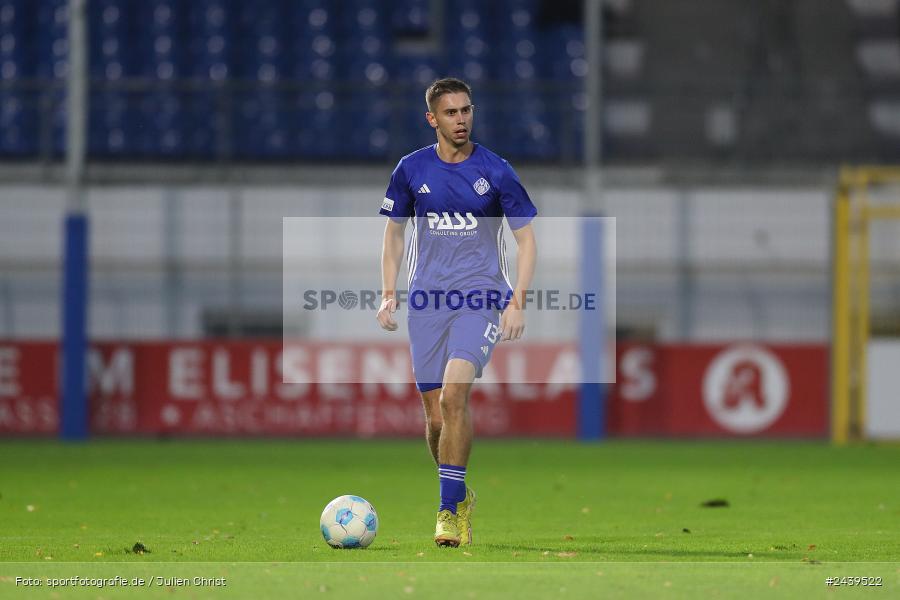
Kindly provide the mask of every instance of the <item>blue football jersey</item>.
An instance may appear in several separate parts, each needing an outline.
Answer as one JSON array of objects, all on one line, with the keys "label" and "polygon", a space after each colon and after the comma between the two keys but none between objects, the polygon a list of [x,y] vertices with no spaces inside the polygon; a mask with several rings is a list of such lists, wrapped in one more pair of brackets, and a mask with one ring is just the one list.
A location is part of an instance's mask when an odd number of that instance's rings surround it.
[{"label": "blue football jersey", "polygon": [[431,295],[424,312],[446,308],[446,302],[439,306],[441,294],[498,291],[505,300],[511,292],[502,223],[504,216],[513,230],[523,227],[533,219],[537,211],[515,172],[508,162],[476,142],[470,157],[459,163],[446,163],[437,155],[437,144],[420,149],[402,158],[393,172],[379,213],[398,221],[413,217],[414,228],[407,253],[408,285],[411,308],[417,308],[413,299],[417,289]]}]

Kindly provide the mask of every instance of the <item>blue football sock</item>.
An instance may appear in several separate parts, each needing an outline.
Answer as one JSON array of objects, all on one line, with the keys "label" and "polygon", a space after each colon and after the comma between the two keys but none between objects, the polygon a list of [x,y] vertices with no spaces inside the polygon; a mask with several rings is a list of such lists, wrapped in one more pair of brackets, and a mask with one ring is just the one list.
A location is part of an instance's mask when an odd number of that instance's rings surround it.
[{"label": "blue football sock", "polygon": [[449,510],[455,515],[457,511],[456,505],[465,499],[466,493],[465,479],[466,469],[465,467],[442,464],[438,468],[441,500],[439,511],[445,510]]}]

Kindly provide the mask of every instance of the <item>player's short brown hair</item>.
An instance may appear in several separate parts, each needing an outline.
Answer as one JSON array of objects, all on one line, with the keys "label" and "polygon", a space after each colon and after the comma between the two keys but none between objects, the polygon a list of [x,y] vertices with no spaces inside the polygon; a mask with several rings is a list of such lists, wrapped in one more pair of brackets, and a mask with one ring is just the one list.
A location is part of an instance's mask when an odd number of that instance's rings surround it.
[{"label": "player's short brown hair", "polygon": [[471,89],[469,85],[460,79],[450,77],[436,80],[426,89],[425,98],[428,110],[433,112],[433,106],[440,96],[450,93],[466,93],[471,100],[472,94]]}]

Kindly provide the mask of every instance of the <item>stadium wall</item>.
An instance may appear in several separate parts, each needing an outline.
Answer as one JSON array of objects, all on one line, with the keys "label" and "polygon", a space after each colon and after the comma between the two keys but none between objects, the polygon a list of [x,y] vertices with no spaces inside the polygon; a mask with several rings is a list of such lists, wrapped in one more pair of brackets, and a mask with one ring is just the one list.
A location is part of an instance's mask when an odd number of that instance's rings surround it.
[{"label": "stadium wall", "polygon": [[[666,341],[723,341],[745,339],[790,342],[827,340],[829,327],[829,188],[812,186],[685,186],[649,184],[608,188],[603,199],[606,215],[616,217],[618,324],[642,337]],[[88,203],[92,221],[90,334],[93,339],[194,339],[210,333],[203,319],[209,312],[281,314],[281,220],[285,216],[331,217],[336,220],[375,215],[384,183],[379,184],[265,185],[109,185],[90,188]],[[61,227],[65,195],[61,186],[1,184],[0,189],[0,336],[16,339],[55,338],[59,333],[59,272],[61,261]],[[534,184],[522,175],[543,216],[577,216],[580,197],[576,187]],[[378,283],[378,248],[351,248],[356,253],[342,255],[345,276]],[[542,240],[542,268],[554,268],[548,261],[549,240]],[[577,269],[577,255],[554,257]]]}]

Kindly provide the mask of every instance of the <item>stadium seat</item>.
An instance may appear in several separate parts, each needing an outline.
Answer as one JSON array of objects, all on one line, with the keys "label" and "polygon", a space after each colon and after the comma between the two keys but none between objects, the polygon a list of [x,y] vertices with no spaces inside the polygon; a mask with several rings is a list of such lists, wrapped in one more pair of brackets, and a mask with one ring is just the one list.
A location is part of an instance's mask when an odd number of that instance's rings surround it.
[{"label": "stadium seat", "polygon": [[343,37],[338,44],[339,54],[338,58],[342,66],[342,73],[346,73],[346,77],[351,80],[358,79],[374,85],[379,85],[387,82],[390,41],[389,29],[386,22],[390,17],[382,14],[382,10],[378,2],[367,0],[351,0],[342,4],[340,23],[338,34]]},{"label": "stadium seat", "polygon": [[285,126],[286,121],[285,106],[286,93],[273,88],[264,88],[257,90],[241,90],[234,95],[237,110],[234,131],[234,157],[248,159],[283,158],[291,152],[290,135]]},{"label": "stadium seat", "polygon": [[327,82],[334,81],[337,77],[338,72],[337,65],[337,61],[325,58],[316,57],[308,61],[298,60],[292,70],[293,77],[299,81],[308,82]]},{"label": "stadium seat", "polygon": [[331,2],[324,0],[305,0],[298,2],[293,2],[288,5],[288,15],[286,20],[296,39],[300,41],[318,34],[333,34],[336,27],[335,12]]},{"label": "stadium seat", "polygon": [[38,151],[36,94],[32,92],[16,91],[8,92],[3,90],[0,94],[0,156],[9,157],[24,157],[33,155]]},{"label": "stadium seat", "polygon": [[449,34],[446,38],[448,65],[455,76],[462,76],[468,81],[475,83],[485,80],[490,76],[490,69],[491,46],[488,41],[489,33],[483,28],[474,28],[470,30]]},{"label": "stadium seat", "polygon": [[229,77],[232,59],[233,27],[234,16],[231,3],[224,0],[196,0],[189,4],[188,17],[188,34],[190,41],[190,55],[191,75],[216,81],[223,81]]},{"label": "stadium seat", "polygon": [[473,140],[484,144],[503,156],[508,157],[507,133],[509,128],[509,123],[504,117],[509,99],[506,93],[495,88],[491,88],[483,90],[473,89],[475,107],[473,130]]},{"label": "stadium seat", "polygon": [[335,93],[325,88],[315,91],[303,91],[296,95],[290,110],[296,114],[296,127],[289,130],[293,132],[293,140],[289,142],[292,154],[304,158],[315,159],[313,158],[328,159],[339,155],[339,140],[343,133],[338,128],[340,120],[338,100]]},{"label": "stadium seat", "polygon": [[554,139],[554,133],[550,120],[546,101],[540,94],[532,90],[525,90],[511,98],[510,106],[516,106],[515,110],[508,109],[506,115],[514,115],[510,118],[509,127],[505,127],[506,143],[510,145],[511,157],[527,159],[545,159],[549,157],[555,152]]},{"label": "stadium seat", "polygon": [[131,100],[134,97],[120,91],[109,91],[102,87],[91,91],[88,130],[88,151],[94,156],[116,158],[136,154],[140,147],[134,132],[138,124]]},{"label": "stadium seat", "polygon": [[439,74],[438,61],[434,58],[427,56],[417,56],[406,56],[396,57],[390,64],[391,71],[390,75],[392,80],[400,81],[413,84],[414,88],[420,88],[424,91],[425,87],[437,78]]},{"label": "stadium seat", "polygon": [[165,81],[169,81],[185,76],[185,67],[188,49],[184,5],[174,0],[153,0],[142,4],[137,17],[141,25],[136,32],[138,39],[137,48],[136,69],[140,76]]},{"label": "stadium seat", "polygon": [[492,17],[489,4],[478,0],[460,0],[455,2],[452,11],[447,11],[444,16],[445,29],[444,33],[445,40],[451,44],[470,35],[475,35],[482,39],[490,38],[490,25]]},{"label": "stadium seat", "polygon": [[136,123],[131,106],[134,96],[123,89],[121,82],[126,77],[135,75],[135,46],[133,42],[136,25],[136,4],[116,0],[98,0],[87,4],[87,16],[89,36],[89,69],[92,80],[88,137],[88,150],[93,156],[118,157],[137,154],[138,144],[134,134]]},{"label": "stadium seat", "polygon": [[567,160],[580,160],[583,155],[583,138],[585,123],[585,114],[587,106],[587,96],[583,89],[572,91],[564,91],[560,92],[561,97],[559,102],[560,112],[557,131],[560,147],[561,156]]},{"label": "stadium seat", "polygon": [[[41,147],[42,154],[47,151],[54,157],[60,157],[64,155],[65,151],[65,147],[67,124],[66,93],[61,90],[55,90],[47,94],[47,100],[50,110],[49,115],[50,145],[49,149]],[[42,128],[47,125],[42,123],[40,126]]]},{"label": "stadium seat", "polygon": [[68,2],[64,0],[45,0],[39,5],[37,17],[37,75],[42,78],[64,78],[67,73],[68,42],[67,38],[68,16]]},{"label": "stadium seat", "polygon": [[137,41],[135,59],[135,69],[139,76],[153,81],[148,89],[142,89],[134,101],[136,106],[135,151],[139,156],[151,158],[178,158],[184,156],[187,150],[188,128],[196,126],[195,121],[186,117],[190,92],[178,88],[174,85],[178,80],[189,76],[187,67],[189,50],[186,5],[176,0],[152,0],[139,3],[136,21],[142,25],[136,28]]},{"label": "stadium seat", "polygon": [[345,75],[347,80],[354,81],[367,86],[377,87],[385,85],[389,79],[390,74],[388,70],[388,66],[382,61],[371,59],[359,59],[350,61],[344,64],[342,71]]},{"label": "stadium seat", "polygon": [[186,117],[188,124],[184,131],[184,148],[187,156],[198,159],[207,159],[220,155],[220,136],[225,125],[224,121],[229,115],[222,115],[223,103],[223,95],[218,92],[207,89],[193,90],[187,95],[186,106]]},{"label": "stadium seat", "polygon": [[188,103],[188,129],[186,133],[186,150],[192,157],[201,158],[218,156],[227,149],[226,132],[230,129],[231,115],[223,112],[231,106],[226,89],[218,87],[233,76],[232,70],[234,65],[233,48],[236,16],[235,3],[227,0],[196,0],[188,4],[186,32],[190,41],[188,52],[188,75],[206,82],[205,87],[193,92]]},{"label": "stadium seat", "polygon": [[147,157],[174,158],[183,156],[185,149],[185,95],[171,90],[146,92],[141,95],[138,113],[136,138],[137,154]]},{"label": "stadium seat", "polygon": [[8,81],[29,76],[28,59],[29,32],[26,23],[26,10],[24,1],[18,0],[0,4],[0,81]]},{"label": "stadium seat", "polygon": [[536,30],[535,24],[536,18],[536,2],[529,0],[504,0],[494,5],[495,15],[494,42],[501,46],[514,46],[517,41],[532,39]]},{"label": "stadium seat", "polygon": [[341,151],[346,157],[358,159],[382,158],[387,156],[390,146],[390,130],[392,110],[388,93],[371,90],[353,92],[345,96],[342,110],[343,114],[354,115],[353,119],[346,119],[342,138],[343,144]]},{"label": "stadium seat", "polygon": [[340,28],[349,42],[352,38],[366,34],[372,34],[384,37],[388,32],[388,20],[390,16],[383,13],[383,4],[377,0],[344,0],[340,5]]},{"label": "stadium seat", "polygon": [[391,133],[391,156],[400,157],[414,150],[435,142],[435,135],[433,131],[428,125],[425,118],[426,109],[423,96],[419,94],[410,94],[399,103],[391,107],[392,128]]},{"label": "stadium seat", "polygon": [[430,23],[430,4],[429,0],[396,0],[393,8],[392,27],[395,33],[410,35],[415,34],[423,34],[427,33]]},{"label": "stadium seat", "polygon": [[582,31],[579,27],[569,25],[553,27],[540,38],[540,44],[545,50],[539,54],[544,57],[542,68],[543,76],[554,80],[561,81],[581,79],[586,75],[587,63],[585,59],[585,48]]},{"label": "stadium seat", "polygon": [[468,60],[463,63],[462,72],[458,75],[471,84],[476,85],[488,79],[489,75],[489,65],[481,61],[475,60]]},{"label": "stadium seat", "polygon": [[269,83],[282,79],[287,73],[287,60],[286,43],[289,33],[288,24],[284,18],[285,8],[282,0],[265,0],[260,2],[242,4],[238,12],[238,19],[236,35],[239,42],[236,49],[236,63],[235,76],[241,79],[254,80]]},{"label": "stadium seat", "polygon": [[134,5],[116,0],[98,0],[87,4],[87,16],[89,35],[89,54],[91,77],[109,80],[117,80],[134,74],[133,62],[135,46],[133,42],[136,15],[133,9]]},{"label": "stadium seat", "polygon": [[388,29],[378,3],[370,0],[350,0],[342,5],[339,33],[343,39],[338,43],[339,53],[338,58],[342,75],[350,81],[362,81],[370,85],[378,86],[386,83],[389,76],[389,69],[387,51],[389,44]]},{"label": "stadium seat", "polygon": [[504,0],[495,6],[495,28],[491,41],[492,53],[491,60],[493,64],[492,73],[495,78],[502,81],[530,81],[537,78],[539,65],[538,61],[539,55],[537,46],[535,42],[537,30],[535,24],[536,10],[535,3],[525,0]]},{"label": "stadium seat", "polygon": [[322,0],[307,1],[296,4],[290,14],[288,39],[286,45],[289,67],[292,77],[300,81],[330,81],[336,77],[338,56],[337,51],[339,44],[335,31],[336,26],[334,13],[329,3]]}]

